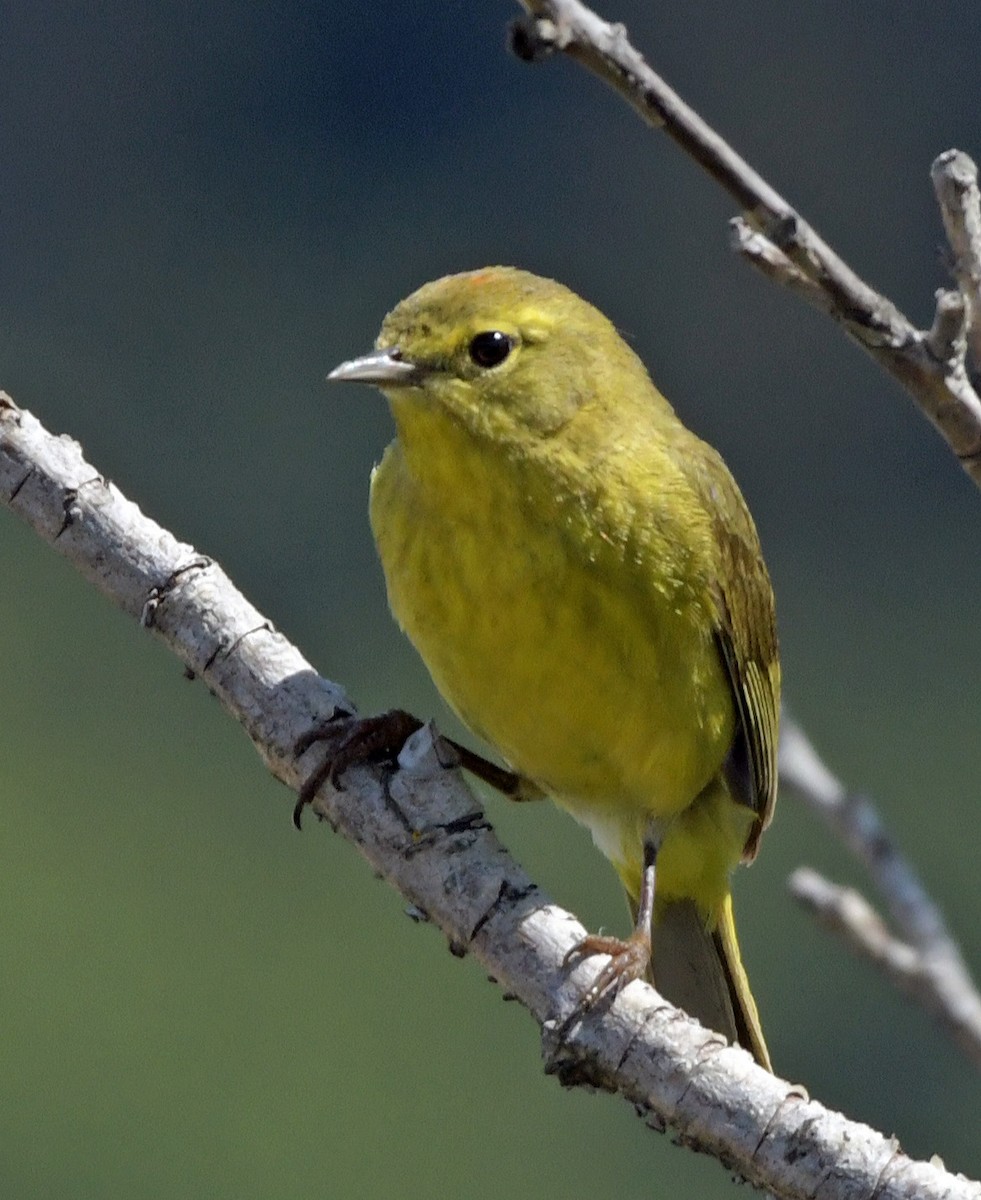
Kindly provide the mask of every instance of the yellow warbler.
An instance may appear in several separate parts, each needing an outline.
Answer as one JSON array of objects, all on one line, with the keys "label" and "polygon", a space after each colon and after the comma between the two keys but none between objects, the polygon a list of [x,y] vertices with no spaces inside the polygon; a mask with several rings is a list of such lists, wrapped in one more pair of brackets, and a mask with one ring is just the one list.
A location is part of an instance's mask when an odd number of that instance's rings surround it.
[{"label": "yellow warbler", "polygon": [[628,939],[588,937],[576,950],[611,955],[586,999],[649,971],[660,992],[708,1026],[743,1044],[767,1068],[769,1060],[734,929],[729,878],[735,864],[752,859],[774,806],[780,677],[772,591],[752,518],[721,456],[684,426],[607,318],[567,288],[517,269],[497,267],[443,278],[421,288],[387,315],[373,353],[340,365],[330,378],[378,384],[390,403],[398,435],[371,477],[371,518],[393,614],[422,656],[438,688],[466,724],[496,749],[514,773],[521,798],[546,794],[588,828],[626,887],[636,925]]}]

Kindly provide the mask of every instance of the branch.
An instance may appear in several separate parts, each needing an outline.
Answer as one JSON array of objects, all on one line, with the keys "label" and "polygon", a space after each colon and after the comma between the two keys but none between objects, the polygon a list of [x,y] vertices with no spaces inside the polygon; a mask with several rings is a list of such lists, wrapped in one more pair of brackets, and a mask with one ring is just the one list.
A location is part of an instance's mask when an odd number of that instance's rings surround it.
[{"label": "branch", "polygon": [[[959,1200],[981,1200],[981,1186],[948,1172],[937,1162],[911,1161],[891,1139],[808,1100],[800,1089],[761,1070],[741,1048],[733,1047],[671,1007],[646,983],[631,984],[601,1018],[592,1017],[557,1046],[554,1032],[570,1014],[595,964],[565,969],[564,957],[585,933],[582,926],[541,892],[501,846],[458,772],[441,768],[432,732],[424,728],[402,754],[403,769],[389,777],[361,767],[345,775],[345,790],[320,793],[314,805],[415,908],[440,925],[456,954],[473,953],[507,993],[519,999],[542,1026],[550,1070],[566,1084],[583,1083],[621,1093],[655,1130],[669,1129],[685,1144],[718,1157],[728,1168],[783,1198],[814,1196],[834,1177],[840,1193],[874,1195],[880,1200],[933,1196]],[[341,687],[321,679],[295,648],[238,592],[218,565],[155,524],[85,461],[77,442],[47,433],[36,419],[0,392],[0,497],[120,607],[161,638],[243,726],[272,773],[295,791],[309,771],[291,753],[297,737],[324,716],[354,710]]]},{"label": "branch", "polygon": [[981,402],[966,364],[965,318],[971,331],[975,365],[981,363],[981,307],[977,303],[980,272],[981,220],[975,170],[973,192],[968,178],[973,165],[967,157],[949,151],[934,163],[935,178],[942,175],[949,202],[941,201],[956,255],[960,313],[953,321],[946,292],[939,297],[944,310],[930,331],[919,331],[892,302],[865,283],[791,206],[652,70],[628,39],[623,25],[610,25],[578,0],[519,0],[530,16],[512,24],[511,43],[518,56],[533,62],[558,49],[587,67],[617,91],[648,123],[665,131],[735,199],[745,214],[732,222],[735,247],[769,278],[787,285],[843,326],[847,333],[902,385],[942,434],[975,484],[981,487]]},{"label": "branch", "polygon": [[954,274],[966,305],[966,323],[967,341],[975,367],[981,366],[981,196],[979,192],[977,167],[966,154],[952,150],[940,155],[933,164],[931,174],[945,229],[954,257]]},{"label": "branch", "polygon": [[948,1031],[968,1058],[981,1069],[981,998],[939,908],[932,901],[915,872],[888,834],[871,800],[850,791],[828,770],[798,724],[783,711],[780,749],[780,774],[782,785],[790,787],[825,820],[866,869],[885,900],[901,936],[891,935],[885,922],[858,892],[837,886],[807,867],[798,869],[790,879],[791,893],[828,928],[840,935],[855,953],[875,964],[896,987],[919,1002]]}]

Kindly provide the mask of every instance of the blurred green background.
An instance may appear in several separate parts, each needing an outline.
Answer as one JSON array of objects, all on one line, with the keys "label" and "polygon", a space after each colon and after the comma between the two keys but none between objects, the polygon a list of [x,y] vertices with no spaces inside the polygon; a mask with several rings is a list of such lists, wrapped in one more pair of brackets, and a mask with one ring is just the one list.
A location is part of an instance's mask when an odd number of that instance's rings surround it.
[{"label": "blurred green background", "polygon": [[[504,50],[512,3],[148,3],[73,5],[15,0],[0,10],[0,385],[53,429],[79,438],[92,461],[155,518],[220,561],[247,594],[367,711],[397,704],[445,717],[423,670],[388,618],[366,518],[367,476],[391,432],[380,396],[323,386],[328,368],[370,346],[385,310],[415,286],[444,272],[505,261],[558,277],[598,304],[625,331],[688,422],[723,450],[756,513],[777,590],[788,700],[838,773],[872,794],[946,911],[971,963],[981,965],[977,877],[978,690],[981,498],[913,405],[828,323],[757,277],[726,248],[731,202],[665,139],[651,133],[603,86],[566,61],[524,67]],[[289,825],[290,796],[267,776],[242,735],[160,645],[115,611],[8,513],[0,511],[0,944],[0,1192],[9,1197],[723,1196],[736,1194],[722,1169],[647,1133],[622,1102],[563,1090],[541,1075],[535,1026],[429,929],[415,926],[349,847],[311,823],[302,838]],[[670,5],[621,0],[605,14],[623,20],[652,61],[863,273],[923,325],[946,275],[928,165],[950,145],[981,156],[977,3],[703,2]],[[825,1101],[970,1174],[981,1172],[979,1081],[933,1026],[799,914],[784,890],[787,872],[802,861],[864,885],[844,853],[786,796],[757,865],[736,880],[743,943],[777,1067]],[[489,811],[504,839],[540,883],[593,927],[621,928],[625,913],[612,873],[576,826],[545,805],[511,809],[492,797]]]}]

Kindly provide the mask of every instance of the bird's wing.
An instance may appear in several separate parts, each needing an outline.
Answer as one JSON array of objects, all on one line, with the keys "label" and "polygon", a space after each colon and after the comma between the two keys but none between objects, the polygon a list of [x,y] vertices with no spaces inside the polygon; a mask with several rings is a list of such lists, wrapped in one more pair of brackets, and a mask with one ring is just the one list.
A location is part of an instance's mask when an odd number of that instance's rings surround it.
[{"label": "bird's wing", "polygon": [[688,460],[691,478],[712,521],[719,558],[714,583],[717,605],[716,639],[733,689],[740,729],[726,769],[739,799],[758,814],[743,851],[746,861],[755,857],[760,836],[772,817],[777,787],[777,750],[780,695],[780,671],[773,594],[752,518],[739,490],[720,457],[708,444],[702,443]]}]

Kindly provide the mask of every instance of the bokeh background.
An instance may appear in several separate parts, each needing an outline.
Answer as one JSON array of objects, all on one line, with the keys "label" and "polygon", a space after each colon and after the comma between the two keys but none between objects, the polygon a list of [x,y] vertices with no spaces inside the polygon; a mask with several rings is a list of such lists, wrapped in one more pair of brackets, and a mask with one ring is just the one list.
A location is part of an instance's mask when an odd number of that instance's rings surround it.
[{"label": "bokeh background", "polygon": [[[650,132],[602,85],[565,60],[528,68],[507,55],[503,29],[518,7],[502,0],[356,4],[116,1],[92,6],[12,0],[0,12],[0,384],[55,431],[73,434],[97,466],[154,517],[220,561],[246,593],[367,711],[398,703],[448,721],[423,669],[389,620],[366,517],[367,476],[391,432],[381,397],[323,385],[329,367],[369,347],[385,310],[419,283],[448,271],[506,261],[559,277],[594,301],[624,330],[689,423],[722,449],[756,512],[778,595],[787,697],[837,772],[871,794],[946,911],[971,963],[981,965],[977,876],[981,498],[909,401],[827,321],[760,279],[726,248],[731,202],[665,139]],[[621,1101],[564,1091],[541,1074],[535,1026],[431,929],[416,926],[348,846],[313,825],[300,837],[289,824],[291,796],[267,776],[243,736],[160,645],[115,611],[10,514],[0,511],[0,1190],[7,1197],[603,1196],[735,1195],[723,1169],[646,1132]],[[649,58],[866,276],[923,325],[946,275],[928,165],[950,145],[981,156],[977,79],[981,34],[974,0],[932,5],[609,0]],[[743,944],[778,1068],[822,1099],[967,1173],[981,1172],[979,1081],[937,1030],[796,911],[785,890],[786,873],[802,862],[865,884],[822,827],[785,796],[758,863],[736,881]],[[504,839],[542,884],[593,927],[621,928],[625,913],[612,873],[578,829],[548,806],[508,808],[492,797],[489,811]]]}]

